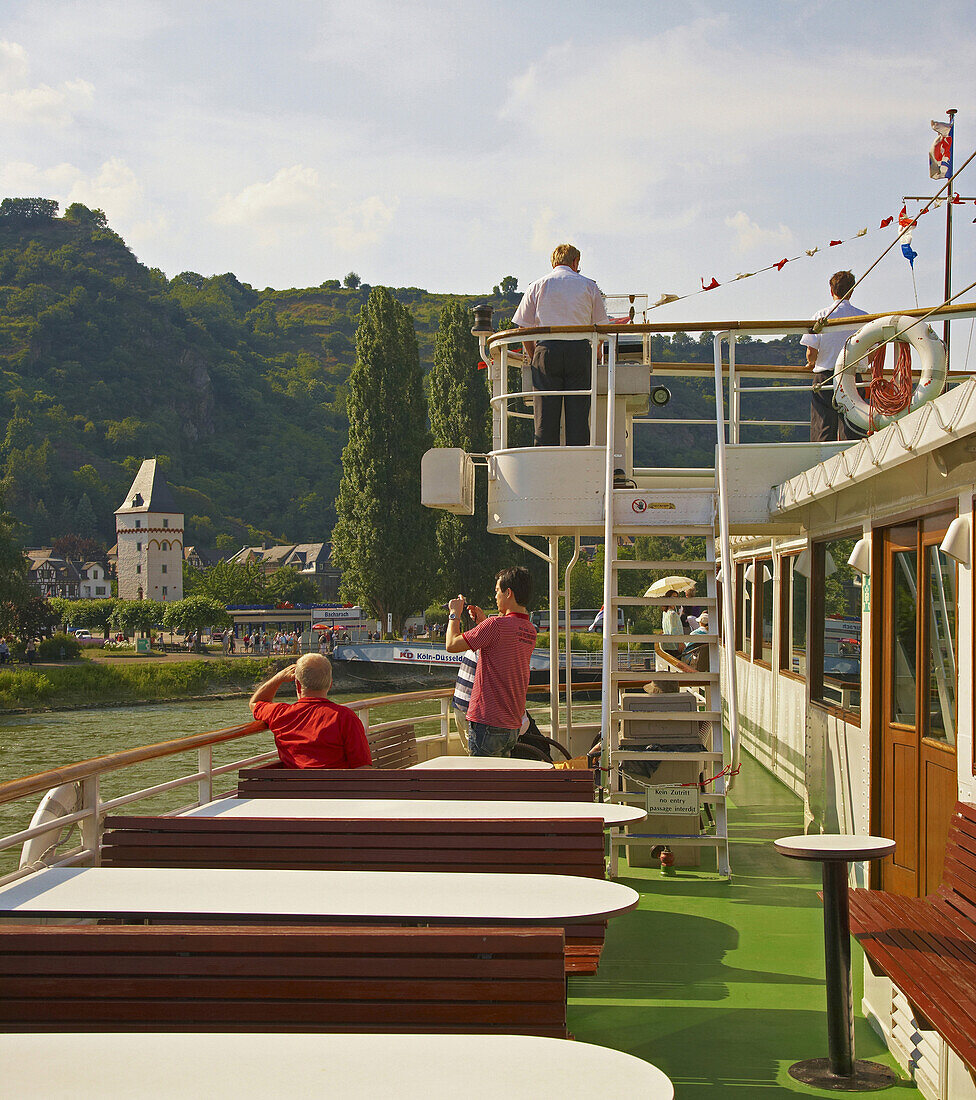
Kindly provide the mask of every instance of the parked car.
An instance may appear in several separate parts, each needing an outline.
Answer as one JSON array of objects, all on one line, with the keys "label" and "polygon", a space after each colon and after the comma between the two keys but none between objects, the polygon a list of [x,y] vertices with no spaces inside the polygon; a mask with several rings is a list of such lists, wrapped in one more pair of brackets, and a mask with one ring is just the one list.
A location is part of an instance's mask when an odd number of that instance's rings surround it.
[{"label": "parked car", "polygon": [[90,631],[86,629],[79,629],[74,631],[75,638],[79,640],[91,640],[92,636]]}]

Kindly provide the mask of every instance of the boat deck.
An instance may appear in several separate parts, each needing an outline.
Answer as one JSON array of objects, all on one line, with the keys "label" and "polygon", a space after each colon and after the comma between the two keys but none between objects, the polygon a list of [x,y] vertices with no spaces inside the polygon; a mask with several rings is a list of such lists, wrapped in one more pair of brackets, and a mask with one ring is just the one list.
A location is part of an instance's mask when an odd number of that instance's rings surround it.
[{"label": "boat deck", "polygon": [[[773,851],[772,840],[803,831],[801,801],[746,754],[730,800],[733,884],[714,874],[685,869],[665,878],[657,868],[630,868],[621,860],[619,881],[640,892],[638,909],[611,922],[598,977],[569,979],[569,1029],[579,1040],[622,1050],[654,1063],[670,1077],[681,1100],[733,1095],[748,1097],[784,1095],[837,1096],[796,1083],[786,1072],[793,1061],[827,1054],[822,917],[819,866],[784,858]],[[903,1083],[883,1092],[887,1098],[920,1096],[860,1012],[862,956],[855,943],[852,954],[857,1057],[876,1060],[897,1071]]]}]

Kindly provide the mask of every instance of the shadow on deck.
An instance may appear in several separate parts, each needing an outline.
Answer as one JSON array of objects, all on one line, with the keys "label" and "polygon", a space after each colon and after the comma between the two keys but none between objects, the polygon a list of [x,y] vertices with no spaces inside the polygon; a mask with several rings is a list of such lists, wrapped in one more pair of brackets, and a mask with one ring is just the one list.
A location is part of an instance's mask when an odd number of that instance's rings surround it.
[{"label": "shadow on deck", "polygon": [[[730,885],[714,874],[690,870],[665,878],[655,869],[621,867],[620,880],[641,893],[639,909],[611,923],[598,977],[570,979],[570,1028],[578,1039],[628,1051],[657,1065],[672,1078],[679,1100],[720,1096],[839,1095],[802,1086],[787,1075],[788,1065],[803,1058],[827,1056],[822,911],[818,897],[819,867],[780,857],[771,846],[776,837],[803,832],[802,802],[750,758],[745,757],[730,804],[733,880]],[[856,1024],[857,1054],[898,1069],[876,1034],[859,1014]],[[855,1006],[860,1006],[862,957],[854,945]],[[919,1097],[913,1085],[908,1081],[884,1092],[885,1097]]]}]

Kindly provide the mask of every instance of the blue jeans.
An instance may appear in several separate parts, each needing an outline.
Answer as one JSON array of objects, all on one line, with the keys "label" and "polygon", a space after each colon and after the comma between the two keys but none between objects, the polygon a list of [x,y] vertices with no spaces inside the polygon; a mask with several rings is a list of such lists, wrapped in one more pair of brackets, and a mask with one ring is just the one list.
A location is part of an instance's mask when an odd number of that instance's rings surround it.
[{"label": "blue jeans", "polygon": [[469,755],[476,756],[508,757],[517,740],[519,730],[491,726],[470,720],[469,725]]}]

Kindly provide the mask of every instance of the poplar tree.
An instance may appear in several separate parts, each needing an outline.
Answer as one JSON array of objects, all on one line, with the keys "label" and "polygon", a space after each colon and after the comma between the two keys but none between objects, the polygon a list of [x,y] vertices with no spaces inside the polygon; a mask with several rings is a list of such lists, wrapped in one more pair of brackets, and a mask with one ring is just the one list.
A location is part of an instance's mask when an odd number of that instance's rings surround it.
[{"label": "poplar tree", "polygon": [[[434,345],[433,366],[427,380],[428,401],[434,447],[458,447],[469,453],[486,453],[490,448],[490,408],[486,372],[478,370],[479,348],[477,340],[470,334],[470,317],[458,299],[452,299],[442,309]],[[494,558],[499,556],[498,544],[501,540],[487,532],[487,498],[484,469],[478,468],[476,472],[476,506],[474,516],[456,515],[441,511],[436,513],[435,523],[437,558],[437,595],[443,600],[462,593],[481,605],[489,599],[497,566],[493,567]]]},{"label": "poplar tree", "polygon": [[343,470],[336,506],[338,519],[332,534],[332,560],[342,571],[342,595],[361,604],[386,627],[387,614],[392,614],[395,630],[400,630],[407,615],[424,607],[432,586],[431,517],[420,501],[420,461],[430,442],[417,343],[412,316],[384,287],[373,288],[361,312],[356,335],[356,361],[348,381],[347,408],[350,435],[342,456]]}]

